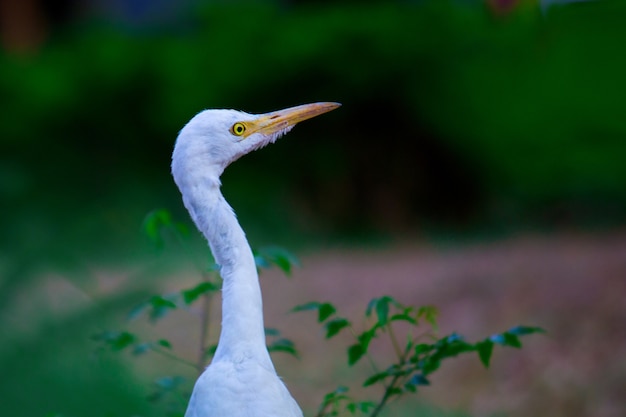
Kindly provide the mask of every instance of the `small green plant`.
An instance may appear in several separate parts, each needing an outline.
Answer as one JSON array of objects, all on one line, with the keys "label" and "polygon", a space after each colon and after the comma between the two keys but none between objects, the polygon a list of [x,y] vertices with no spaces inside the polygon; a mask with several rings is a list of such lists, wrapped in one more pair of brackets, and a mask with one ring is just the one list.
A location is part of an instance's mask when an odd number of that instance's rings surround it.
[{"label": "small green plant", "polygon": [[[365,311],[365,316],[370,325],[359,333],[348,319],[337,315],[337,309],[330,303],[313,302],[297,306],[292,311],[317,311],[317,321],[325,327],[326,339],[332,338],[347,328],[354,337],[354,343],[347,348],[347,362],[351,367],[366,356],[371,366],[372,372],[362,383],[363,388],[379,384],[384,388],[381,396],[375,400],[357,401],[349,395],[349,387],[341,386],[325,395],[315,417],[339,416],[346,412],[352,415],[358,414],[376,417],[392,398],[417,392],[419,387],[430,385],[428,377],[438,369],[444,360],[463,354],[475,352],[484,366],[488,368],[495,345],[521,348],[520,336],[544,332],[540,327],[518,326],[474,343],[467,342],[464,337],[455,333],[442,337],[436,336],[437,326],[436,322],[437,310],[430,306],[418,307],[406,306],[389,295],[370,300]],[[372,340],[386,335],[394,353],[391,362],[383,366],[371,356],[369,348]],[[406,334],[406,342],[402,342],[398,337],[394,328],[399,322],[405,322],[409,328]],[[390,360],[384,357],[383,363]]]},{"label": "small green plant", "polygon": [[[192,286],[169,294],[154,294],[131,309],[127,316],[128,321],[144,317],[154,323],[176,310],[184,310],[201,303],[200,342],[195,359],[184,358],[176,353],[172,342],[165,338],[154,340],[143,340],[138,334],[125,330],[104,330],[91,336],[97,344],[96,351],[130,352],[133,356],[155,353],[194,369],[196,374],[202,373],[218,346],[210,343],[211,318],[210,314],[215,295],[221,290],[222,282],[218,272],[218,267],[210,255],[199,259],[192,259],[200,272],[198,282]],[[143,231],[157,249],[162,250],[172,242],[183,246],[190,255],[194,253],[188,245],[189,233],[190,228],[184,223],[174,220],[170,212],[162,208],[149,213],[143,223]],[[167,402],[167,417],[183,417],[190,394],[188,379],[182,376],[161,376],[153,382],[153,392],[148,396],[148,400]],[[289,278],[294,267],[299,265],[297,258],[287,251],[279,247],[269,246],[254,251],[255,262],[259,271],[277,266]],[[294,342],[282,336],[279,330],[271,328],[265,329],[268,342],[267,348],[271,352],[281,352],[299,358]]]},{"label": "small green plant", "polygon": [[[316,311],[317,322],[323,325],[326,339],[330,339],[347,330],[353,335],[354,341],[347,348],[347,362],[350,367],[366,357],[372,371],[362,383],[362,387],[383,386],[382,395],[364,400],[357,400],[350,395],[350,387],[340,386],[326,394],[321,401],[314,417],[327,417],[345,415],[358,415],[377,417],[391,399],[418,392],[419,387],[430,385],[429,376],[439,369],[444,360],[466,353],[475,353],[485,368],[489,366],[493,350],[496,345],[521,348],[520,336],[544,332],[540,327],[517,326],[473,343],[467,342],[464,337],[455,333],[442,337],[437,336],[437,309],[431,306],[416,307],[404,305],[390,295],[371,299],[365,310],[366,329],[358,331],[350,320],[339,315],[337,307],[327,302],[311,302],[293,307],[292,312]],[[147,341],[128,331],[102,331],[92,337],[98,344],[98,350],[129,351],[135,356],[153,352],[193,368],[197,374],[201,374],[218,346],[209,342],[211,304],[222,283],[217,266],[208,256],[208,260],[200,269],[200,278],[197,284],[174,293],[153,295],[130,311],[128,315],[129,320],[144,316],[154,323],[174,310],[185,309],[201,301],[200,343],[197,359],[191,360],[177,355],[171,342],[165,338]],[[151,401],[167,401],[168,417],[183,417],[190,394],[188,380],[181,376],[163,376],[154,381],[154,392],[147,398]],[[167,210],[155,210],[147,216],[144,225],[144,232],[156,246],[162,248],[172,237],[185,246],[190,227],[175,221]],[[294,266],[300,265],[297,258],[280,247],[268,247],[253,251],[258,271],[276,266],[289,277]],[[277,329],[266,329],[269,352],[285,352],[299,359],[294,342],[283,337]],[[372,340],[387,338],[393,353],[390,357],[374,358],[370,351]],[[405,342],[396,333],[401,322]]]}]

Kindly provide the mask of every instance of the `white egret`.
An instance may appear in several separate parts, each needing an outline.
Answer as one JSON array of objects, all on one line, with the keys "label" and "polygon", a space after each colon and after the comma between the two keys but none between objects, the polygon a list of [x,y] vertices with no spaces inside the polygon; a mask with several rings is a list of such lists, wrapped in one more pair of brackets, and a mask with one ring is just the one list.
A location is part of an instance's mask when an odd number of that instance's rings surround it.
[{"label": "white egret", "polygon": [[220,192],[220,176],[226,167],[241,156],[275,141],[297,123],[337,108],[339,103],[313,103],[261,115],[255,115],[233,110],[206,110],[193,117],[179,134],[174,148],[172,160],[172,175],[182,195],[184,204],[196,225],[207,239],[223,279],[222,302],[222,325],[218,346],[211,363],[197,380],[186,412],[185,417],[302,417],[302,412],[276,373],[265,343],[261,292],[253,254],[233,211]]}]

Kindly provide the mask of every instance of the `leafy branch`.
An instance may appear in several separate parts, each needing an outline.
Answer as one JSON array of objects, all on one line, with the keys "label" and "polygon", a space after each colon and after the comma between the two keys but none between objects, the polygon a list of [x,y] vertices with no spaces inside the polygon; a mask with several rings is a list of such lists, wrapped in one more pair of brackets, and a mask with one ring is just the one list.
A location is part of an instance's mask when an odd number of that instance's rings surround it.
[{"label": "leafy branch", "polygon": [[[199,374],[203,372],[208,362],[215,352],[217,345],[209,342],[211,334],[211,308],[215,295],[222,289],[222,281],[218,272],[219,268],[210,257],[203,259],[198,257],[193,260],[200,272],[200,281],[191,287],[167,294],[155,294],[137,305],[128,313],[127,320],[133,320],[143,316],[154,324],[176,310],[188,310],[193,305],[201,302],[199,327],[200,339],[196,360],[191,360],[175,354],[171,341],[164,339],[153,341],[144,341],[136,334],[125,330],[119,331],[103,331],[93,335],[91,339],[98,343],[96,351],[101,352],[107,350],[115,352],[128,351],[135,357],[151,352],[191,367]],[[175,221],[167,210],[161,209],[149,212],[143,223],[143,231],[157,249],[162,249],[172,242],[183,247],[186,253],[194,254],[188,244],[190,228],[184,223]],[[291,275],[293,268],[300,265],[296,257],[282,248],[272,246],[258,249],[253,252],[258,272],[277,266],[287,277]],[[152,401],[156,401],[164,397],[176,394],[178,407],[168,415],[175,416],[181,415],[186,405],[187,394],[178,392],[186,379],[180,376],[159,377],[155,382],[156,391],[148,398]],[[265,329],[268,340],[268,351],[286,353],[299,358],[295,344],[290,340],[281,336],[277,329]]]},{"label": "leafy branch", "polygon": [[[545,332],[540,327],[517,326],[474,343],[467,342],[464,337],[455,333],[440,338],[436,336],[437,326],[436,322],[437,310],[431,306],[420,307],[406,306],[388,295],[370,300],[365,311],[365,316],[371,324],[364,331],[356,332],[352,324],[347,318],[338,316],[335,306],[327,302],[312,302],[294,307],[291,311],[317,311],[317,320],[326,329],[326,340],[334,337],[345,329],[349,329],[356,341],[347,348],[347,362],[351,367],[367,355],[373,371],[362,383],[363,388],[378,385],[383,386],[383,395],[376,401],[357,401],[348,395],[349,387],[341,386],[324,397],[315,417],[338,416],[343,409],[353,415],[359,413],[373,417],[378,416],[381,411],[392,398],[418,392],[418,388],[430,385],[429,376],[439,368],[444,360],[463,354],[475,352],[483,365],[489,367],[493,349],[496,345],[521,348],[520,336]],[[370,342],[383,334],[387,336],[395,357],[389,365],[381,367],[369,356]],[[410,327],[406,344],[402,348],[393,328],[397,322],[406,322]],[[426,327],[420,334],[413,336],[411,330]]]}]

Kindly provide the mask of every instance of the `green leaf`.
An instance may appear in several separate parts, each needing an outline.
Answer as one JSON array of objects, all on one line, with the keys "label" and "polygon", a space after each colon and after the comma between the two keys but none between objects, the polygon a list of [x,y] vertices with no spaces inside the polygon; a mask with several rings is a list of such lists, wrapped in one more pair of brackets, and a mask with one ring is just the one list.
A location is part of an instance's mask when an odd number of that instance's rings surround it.
[{"label": "green leaf", "polygon": [[429,344],[422,343],[415,346],[415,354],[419,355],[420,354],[424,353],[429,352],[434,349],[434,346]]},{"label": "green leaf", "polygon": [[267,269],[271,267],[271,264],[266,258],[259,254],[254,254],[254,258],[256,267],[262,269]]},{"label": "green leaf", "polygon": [[422,374],[415,374],[409,379],[408,383],[409,383],[416,386],[425,386],[430,385],[430,381]]},{"label": "green leaf", "polygon": [[326,338],[328,339],[334,336],[340,332],[344,328],[350,326],[350,322],[343,318],[338,318],[331,320],[325,324],[326,332]]},{"label": "green leaf", "polygon": [[220,286],[212,282],[205,281],[192,288],[185,290],[181,291],[181,293],[183,300],[186,305],[190,305],[201,296],[208,293],[219,291]]},{"label": "green leaf", "polygon": [[366,312],[365,313],[366,317],[370,317],[373,310],[374,310],[379,298],[374,298],[370,300],[366,308]]},{"label": "green leaf", "polygon": [[130,311],[127,316],[129,320],[133,320],[143,313],[145,310],[150,309],[149,316],[151,320],[156,320],[166,315],[170,310],[178,308],[172,299],[172,295],[168,296],[169,298],[159,295],[155,295],[146,301],[139,304]]},{"label": "green leaf", "polygon": [[369,411],[375,408],[377,404],[373,402],[369,401],[362,401],[354,403],[357,407],[358,410],[365,414],[369,413]]},{"label": "green leaf", "polygon": [[364,381],[363,386],[363,387],[367,387],[370,386],[391,376],[388,371],[384,371],[375,374],[369,377]]},{"label": "green leaf", "polygon": [[163,226],[172,226],[172,220],[170,212],[164,209],[158,209],[152,211],[146,215],[143,223],[143,227],[144,231],[149,238],[158,246],[162,246],[163,242],[160,232]]},{"label": "green leaf", "polygon": [[518,336],[514,334],[507,332],[502,333],[494,335],[489,338],[493,343],[499,344],[503,346],[508,346],[516,348],[521,348],[521,342]]},{"label": "green leaf", "polygon": [[336,312],[335,308],[332,304],[328,303],[324,303],[319,306],[318,313],[318,322],[321,322],[320,323],[324,321],[329,317]]},{"label": "green leaf", "polygon": [[156,342],[159,346],[169,349],[172,349],[172,345],[168,340],[164,339],[161,339]]},{"label": "green leaf", "polygon": [[111,341],[111,346],[113,350],[122,350],[131,345],[135,342],[136,338],[134,334],[124,331],[118,335],[115,339]]},{"label": "green leaf", "polygon": [[435,358],[437,357],[429,356],[418,362],[417,367],[422,370],[423,375],[428,375],[437,370],[440,366],[442,360]]},{"label": "green leaf", "polygon": [[[219,272],[220,270],[220,266],[216,263],[212,257],[211,255],[208,260],[208,265],[206,269],[206,272]],[[221,281],[221,279],[218,275],[218,279],[220,279]]]},{"label": "green leaf", "polygon": [[293,307],[291,311],[294,312],[307,311],[314,310],[318,310],[321,303],[317,302],[309,302],[304,304]]},{"label": "green leaf", "polygon": [[524,326],[520,325],[512,328],[508,330],[508,333],[519,336],[537,333],[545,333],[545,330],[539,327]]},{"label": "green leaf", "polygon": [[144,342],[146,343],[137,344],[133,347],[132,354],[136,356],[142,355],[143,354],[147,352],[151,349],[151,343],[149,342]]},{"label": "green leaf", "polygon": [[522,346],[521,342],[518,336],[508,332],[506,332],[503,334],[505,338],[505,344],[512,347],[517,348],[521,348]]},{"label": "green leaf", "polygon": [[190,228],[184,223],[173,221],[171,214],[167,209],[158,209],[152,211],[145,216],[143,223],[143,230],[151,241],[160,249],[164,244],[163,234],[166,229],[181,237],[188,237],[190,234]]},{"label": "green leaf", "polygon": [[417,387],[419,386],[423,386],[430,385],[430,381],[422,374],[418,373],[419,374],[414,374],[404,385],[405,390],[413,393],[417,392]]},{"label": "green leaf", "polygon": [[[462,353],[474,351],[476,347],[464,341],[463,337],[455,333],[451,334],[451,335],[441,338],[433,345],[429,347],[428,345],[418,345],[419,353],[416,353],[416,357],[411,358],[412,363],[416,358],[417,360],[418,368],[421,369],[424,375],[428,375],[438,369],[443,359],[454,357]],[[420,360],[418,359],[419,355],[427,352],[431,349],[433,350],[427,356]]]},{"label": "green leaf", "polygon": [[437,329],[437,324],[436,319],[437,321],[438,312],[437,308],[433,306],[423,306],[418,309],[417,318],[424,318],[433,328]]},{"label": "green leaf", "polygon": [[297,351],[293,342],[287,339],[281,338],[271,343],[267,348],[269,352],[282,352],[290,354],[295,357],[299,358]]},{"label": "green leaf", "polygon": [[392,305],[399,309],[403,310],[403,314],[397,315],[396,319],[403,319],[407,321],[414,322],[413,318],[401,317],[412,311],[412,307],[405,307],[392,297],[387,296],[371,299],[366,309],[366,316],[369,318],[374,310],[376,313],[378,322],[381,326],[385,326],[389,320],[390,305]]},{"label": "green leaf", "polygon": [[217,349],[217,344],[212,344],[205,349],[204,356],[205,358],[209,358],[213,356],[215,353]]},{"label": "green leaf", "polygon": [[124,349],[132,345],[136,340],[136,336],[129,332],[126,331],[122,332],[107,332],[105,339],[113,351],[119,351]]},{"label": "green leaf", "polygon": [[376,304],[376,312],[378,321],[381,326],[383,326],[387,324],[389,312],[389,304],[388,297],[382,297]]},{"label": "green leaf", "polygon": [[400,313],[394,315],[390,317],[389,321],[393,322],[394,321],[405,321],[415,325],[417,322],[414,318],[409,315],[405,313]]},{"label": "green leaf", "polygon": [[149,303],[153,308],[169,308],[174,309],[176,308],[176,304],[172,301],[162,296],[158,295],[157,295],[150,298]]},{"label": "green leaf", "polygon": [[456,356],[462,353],[474,350],[474,346],[464,341],[463,337],[455,333],[454,333],[437,341],[434,346],[436,351],[433,354],[433,356],[438,359],[442,359]]},{"label": "green leaf", "polygon": [[337,389],[333,392],[336,394],[343,394],[348,392],[349,391],[349,387],[341,385],[337,387]]},{"label": "green leaf", "polygon": [[417,387],[409,382],[408,382],[404,384],[404,386],[405,390],[412,393],[416,393],[417,391]]},{"label": "green leaf", "polygon": [[190,227],[186,224],[181,222],[174,222],[173,227],[174,225],[175,230],[182,236],[184,237],[188,237],[191,235],[191,231]]},{"label": "green leaf", "polygon": [[346,405],[346,408],[350,413],[354,415],[358,411],[364,414],[368,414],[370,410],[374,409],[376,406],[376,404],[370,401],[364,401],[356,402],[352,401]]},{"label": "green leaf", "polygon": [[350,391],[350,388],[349,388],[344,385],[339,385],[334,391],[330,393],[331,395],[331,397],[337,396],[339,394],[344,394],[349,391]]},{"label": "green leaf", "polygon": [[456,333],[453,333],[448,336],[444,338],[448,344],[449,344],[462,341],[464,340],[464,337],[463,336]]},{"label": "green leaf", "polygon": [[266,336],[278,336],[280,335],[280,331],[274,328],[264,328],[264,332]]},{"label": "green leaf", "polygon": [[397,387],[392,387],[387,390],[387,392],[390,398],[391,397],[396,395],[400,395],[403,393],[401,388]]},{"label": "green leaf", "polygon": [[177,308],[176,304],[172,301],[160,295],[157,295],[150,298],[148,302],[152,309],[150,313],[150,319],[155,320],[161,318],[166,315],[169,311]]},{"label": "green leaf", "polygon": [[155,380],[155,384],[160,388],[164,390],[169,391],[173,390],[182,385],[186,380],[186,379],[180,376],[165,376],[167,377],[162,377]]},{"label": "green leaf", "polygon": [[[263,260],[260,264],[267,264],[265,263],[273,264],[280,268],[287,276],[291,275],[292,268],[295,266],[300,266],[299,260],[291,253],[283,248],[271,246],[272,247],[265,247],[260,249],[258,254]],[[262,267],[266,267],[261,265],[257,262],[257,266]]]},{"label": "green leaf", "polygon": [[372,339],[376,336],[376,332],[379,328],[379,327],[378,323],[373,326],[373,327],[357,336],[357,339],[365,352],[367,350]]},{"label": "green leaf", "polygon": [[280,256],[279,256],[272,259],[272,262],[280,268],[287,276],[291,276],[292,264],[288,258]]},{"label": "green leaf", "polygon": [[329,317],[336,312],[335,307],[329,303],[310,302],[305,304],[299,305],[293,308],[291,311],[296,312],[302,311],[317,310],[318,312],[318,322],[323,322]]},{"label": "green leaf", "polygon": [[485,368],[489,368],[490,360],[492,355],[494,343],[488,339],[483,341],[476,344],[475,347],[478,353],[480,359]]},{"label": "green leaf", "polygon": [[341,399],[345,399],[349,398],[345,395],[349,390],[349,388],[345,386],[338,386],[335,390],[326,394],[323,399],[321,406],[322,409],[328,405]]},{"label": "green leaf", "polygon": [[365,353],[366,351],[360,343],[358,343],[349,347],[348,352],[348,364],[351,366],[358,362]]},{"label": "green leaf", "polygon": [[390,375],[395,376],[405,376],[413,372],[413,369],[409,367],[404,367],[400,365],[397,364],[393,364],[395,365],[390,366],[385,372]]},{"label": "green leaf", "polygon": [[131,310],[128,314],[127,317],[128,320],[132,320],[138,317],[149,307],[149,303],[148,301],[144,301],[133,308]]}]

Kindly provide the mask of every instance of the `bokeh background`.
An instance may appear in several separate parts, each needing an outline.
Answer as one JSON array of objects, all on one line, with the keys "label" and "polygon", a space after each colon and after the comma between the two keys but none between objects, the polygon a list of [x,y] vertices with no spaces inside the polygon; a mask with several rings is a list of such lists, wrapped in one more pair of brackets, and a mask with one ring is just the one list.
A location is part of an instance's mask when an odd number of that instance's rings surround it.
[{"label": "bokeh background", "polygon": [[626,233],[626,53],[626,5],[624,1],[544,2],[529,0],[280,1],[2,0],[0,4],[0,204],[0,324],[1,414],[16,416],[166,416],[171,404],[149,400],[155,378],[182,373],[192,382],[195,374],[165,359],[98,352],[91,336],[101,330],[129,327],[147,337],[168,336],[180,352],[192,356],[197,337],[194,312],[176,315],[156,324],[126,320],[127,311],[151,294],[179,289],[198,280],[187,252],[202,252],[204,244],[193,232],[188,247],[154,248],[141,229],[146,214],[162,207],[182,222],[189,223],[168,170],[176,133],[197,112],[206,108],[233,108],[259,113],[314,101],[341,101],[342,108],[299,127],[272,147],[241,159],[223,175],[224,193],[237,212],[254,247],[279,244],[302,256],[303,266],[289,282],[270,272],[263,280],[268,324],[295,340],[302,352],[300,361],[277,354],[278,368],[309,416],[324,393],[355,378],[343,364],[343,346],[324,344],[312,318],[284,314],[294,305],[314,299],[331,300],[357,316],[369,298],[389,293],[406,303],[436,304],[442,312],[441,329],[482,337],[516,323],[546,327],[548,336],[527,341],[523,351],[497,354],[491,371],[481,370],[477,360],[458,360],[417,398],[393,404],[386,415],[480,415],[623,416],[626,412]]}]

